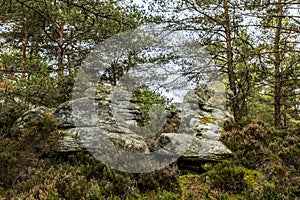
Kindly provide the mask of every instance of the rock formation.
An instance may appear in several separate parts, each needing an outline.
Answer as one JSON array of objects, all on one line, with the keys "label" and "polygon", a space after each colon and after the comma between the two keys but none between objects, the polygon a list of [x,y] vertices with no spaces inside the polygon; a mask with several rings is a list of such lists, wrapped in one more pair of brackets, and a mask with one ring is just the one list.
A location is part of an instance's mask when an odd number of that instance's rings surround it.
[{"label": "rock formation", "polygon": [[[142,115],[140,107],[131,101],[131,94],[120,87],[114,87],[108,84],[100,85],[102,86],[90,88],[85,91],[84,97],[66,102],[62,104],[56,109],[48,109],[44,107],[40,107],[27,112],[16,122],[16,126],[20,129],[25,129],[31,118],[42,118],[46,113],[51,115],[58,119],[60,131],[66,135],[60,142],[60,147],[59,151],[64,152],[78,151],[85,150],[102,151],[108,141],[127,151],[144,154],[149,154],[150,150],[147,140],[146,134],[142,134],[133,127],[138,127],[137,122]],[[220,141],[221,132],[225,121],[234,120],[227,107],[226,88],[224,84],[218,81],[214,81],[206,84],[201,84],[195,89],[188,92],[185,97],[183,103],[175,105],[177,114],[180,120],[179,126],[176,132],[161,132],[156,135],[156,140],[155,144],[157,153],[170,156],[179,155],[181,160],[194,161],[217,161],[226,158],[232,154],[230,150]]]},{"label": "rock formation", "polygon": [[[180,110],[179,115],[181,119],[181,123],[179,131],[176,133],[165,133],[161,134],[158,140],[159,151],[165,154],[174,154],[174,152],[182,155],[180,158],[180,162],[185,168],[194,169],[198,169],[197,163],[202,163],[206,161],[219,161],[232,155],[231,151],[220,141],[221,134],[225,122],[233,120],[233,116],[228,109],[227,104],[227,97],[226,99],[227,91],[225,85],[217,81],[207,83],[200,85],[195,89],[188,92],[184,99],[183,103],[179,106]],[[165,145],[166,143],[170,143],[170,145]],[[197,165],[195,167],[190,165]]]}]

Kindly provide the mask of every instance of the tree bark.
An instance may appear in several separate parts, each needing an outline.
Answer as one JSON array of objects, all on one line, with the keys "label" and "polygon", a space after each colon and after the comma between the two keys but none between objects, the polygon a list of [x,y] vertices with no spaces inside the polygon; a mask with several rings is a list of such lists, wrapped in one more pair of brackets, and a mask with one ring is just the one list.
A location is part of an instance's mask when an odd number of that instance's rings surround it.
[{"label": "tree bark", "polygon": [[57,51],[58,57],[58,66],[61,67],[62,67],[63,63],[63,59],[64,53],[63,45],[64,31],[64,25],[63,23],[60,27],[60,29],[58,31],[58,53]]},{"label": "tree bark", "polygon": [[281,65],[280,46],[280,42],[282,26],[283,8],[281,2],[281,0],[278,0],[277,9],[277,22],[275,31],[274,46],[275,57],[274,64],[274,75],[275,79],[274,94],[274,126],[277,128],[281,128],[281,104],[282,94]]},{"label": "tree bark", "polygon": [[234,68],[233,58],[233,54],[232,41],[231,34],[230,17],[229,13],[228,2],[227,0],[223,0],[223,5],[225,20],[224,26],[225,28],[226,45],[227,53],[226,51],[227,65],[227,70],[229,81],[229,86],[233,93],[232,102],[232,110],[236,121],[239,121],[241,118],[241,114],[239,110],[239,106],[238,93],[236,85],[236,80]]},{"label": "tree bark", "polygon": [[27,49],[29,38],[28,39],[29,35],[27,27],[25,27],[24,38],[24,40],[22,48],[22,63],[21,65],[22,75],[21,75],[23,79],[26,75],[26,72],[25,65],[27,58]]}]

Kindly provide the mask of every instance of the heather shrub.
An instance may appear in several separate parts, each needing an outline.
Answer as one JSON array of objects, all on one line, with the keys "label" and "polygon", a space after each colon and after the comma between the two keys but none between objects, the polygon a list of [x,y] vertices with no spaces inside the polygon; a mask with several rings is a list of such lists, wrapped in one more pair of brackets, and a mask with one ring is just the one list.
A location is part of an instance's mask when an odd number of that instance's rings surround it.
[{"label": "heather shrub", "polygon": [[242,129],[235,129],[231,131],[227,132],[223,134],[222,138],[224,142],[235,154],[235,161],[242,165],[252,169],[257,169],[271,162],[281,164],[286,166],[290,166],[296,169],[299,169],[300,163],[300,159],[298,155],[300,155],[300,143],[299,128],[294,128],[286,130],[275,130],[271,128],[266,128],[261,125],[254,124],[250,124]]},{"label": "heather shrub", "polygon": [[28,106],[22,103],[12,102],[3,102],[5,103],[0,103],[0,136],[10,137],[11,135],[11,128],[16,121],[28,108]]},{"label": "heather shrub", "polygon": [[180,192],[177,179],[177,168],[173,166],[155,172],[139,174],[133,174],[122,172],[109,168],[98,161],[88,154],[83,152],[81,153],[61,155],[51,162],[50,167],[45,159],[40,159],[39,165],[35,165],[25,168],[26,174],[26,179],[18,183],[15,188],[16,194],[10,194],[10,197],[15,197],[18,199],[101,199],[173,199],[179,198]]},{"label": "heather shrub", "polygon": [[241,129],[233,129],[230,131],[224,133],[222,138],[224,142],[235,154],[232,161],[235,165],[258,171],[264,175],[270,184],[265,185],[260,192],[255,191],[249,198],[258,199],[273,199],[275,195],[280,199],[293,199],[300,195],[300,188],[299,184],[300,176],[299,168],[300,152],[299,148],[300,144],[299,128],[292,128],[285,130],[276,130],[272,128],[267,128],[262,125],[254,124],[250,124]]},{"label": "heather shrub", "polygon": [[57,147],[57,141],[60,137],[59,133],[55,131],[56,127],[56,120],[49,116],[39,120],[33,121],[30,127],[24,130],[19,130],[15,127],[14,129],[10,127],[9,130],[9,134],[7,134],[0,136],[0,169],[1,167],[0,176],[0,196],[13,196],[18,185],[31,177],[28,174],[28,169],[31,168],[41,167],[41,157],[48,155],[55,154]]},{"label": "heather shrub", "polygon": [[[9,126],[9,134],[0,135],[0,196],[10,199],[12,198],[21,199],[127,199],[174,199],[178,198],[180,191],[178,180],[178,172],[175,165],[151,173],[135,174],[125,173],[109,168],[93,157],[89,154],[84,152],[72,153],[58,153],[58,140],[63,136],[58,129],[57,121],[52,116],[45,113],[44,117],[32,118],[26,123],[26,127],[21,128],[13,122]],[[11,120],[14,121],[21,116],[22,111]]]},{"label": "heather shrub", "polygon": [[86,196],[90,198],[99,196],[98,191],[100,187],[97,182],[93,179],[89,180],[83,175],[81,171],[81,167],[72,166],[68,164],[58,164],[49,168],[45,167],[45,165],[39,168],[28,168],[28,175],[31,178],[19,185],[19,191],[23,191],[22,193],[18,194],[17,198],[22,199],[57,199],[61,198],[66,199],[85,199]]},{"label": "heather shrub", "polygon": [[45,115],[45,117],[40,119],[35,119],[30,121],[25,129],[19,129],[18,127],[14,127],[12,130],[14,138],[18,141],[21,149],[18,150],[30,152],[40,155],[48,154],[52,154],[58,149],[58,145],[57,141],[62,137],[62,133],[58,131],[57,126],[58,128],[58,123],[56,119],[52,116]]},{"label": "heather shrub", "polygon": [[263,200],[268,199],[297,199],[300,195],[299,184],[300,180],[299,165],[299,128],[295,128],[287,130],[275,130],[271,128],[267,128],[260,124],[249,124],[242,128],[231,128],[231,130],[224,133],[222,137],[223,142],[234,152],[234,158],[217,163],[211,163],[203,164],[202,168],[206,171],[202,174],[196,174],[188,173],[179,177],[179,183],[181,191],[181,199],[251,199],[255,200],[259,199]]},{"label": "heather shrub", "polygon": [[29,178],[28,176],[27,169],[31,167],[36,167],[40,165],[39,157],[34,153],[30,151],[24,151],[25,148],[21,142],[19,141],[3,137],[0,137],[0,169],[1,167],[0,174],[0,196],[4,196],[9,197],[13,196],[16,192],[17,185],[22,182],[27,180]]},{"label": "heather shrub", "polygon": [[271,152],[269,148],[267,148],[268,143],[267,138],[271,136],[271,133],[262,131],[262,126],[255,124],[251,124],[240,130],[238,129],[233,129],[232,131],[223,133],[223,138],[224,142],[234,153],[238,164],[241,164],[246,167],[251,169],[255,169],[259,166],[263,164],[266,160],[270,159]]},{"label": "heather shrub", "polygon": [[180,193],[179,186],[178,178],[179,174],[178,173],[178,169],[176,165],[172,165],[167,167],[166,168],[151,172],[148,173],[138,174],[135,175],[136,181],[137,186],[141,192],[153,191],[166,190],[171,192]]},{"label": "heather shrub", "polygon": [[0,138],[0,169],[1,167],[0,174],[0,188],[2,188],[2,190],[0,194],[4,192],[3,190],[8,189],[6,188],[12,187],[15,177],[19,174],[21,170],[18,169],[18,156],[12,151],[17,145],[15,142],[11,141],[7,138],[6,138],[2,136]]}]

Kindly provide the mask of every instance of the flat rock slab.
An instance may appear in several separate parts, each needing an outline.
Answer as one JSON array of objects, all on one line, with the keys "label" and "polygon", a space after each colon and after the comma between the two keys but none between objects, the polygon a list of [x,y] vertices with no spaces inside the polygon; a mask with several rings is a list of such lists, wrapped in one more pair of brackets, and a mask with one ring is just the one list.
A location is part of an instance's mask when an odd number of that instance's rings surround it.
[{"label": "flat rock slab", "polygon": [[202,139],[197,138],[197,137],[182,133],[163,133],[160,137],[158,141],[159,150],[158,150],[161,154],[165,154],[170,156],[175,155],[181,155],[181,159],[197,160],[218,161],[230,157],[232,153],[221,141],[202,138]]},{"label": "flat rock slab", "polygon": [[112,148],[119,148],[130,152],[139,153],[143,153],[148,154],[149,150],[144,138],[135,134],[130,134],[122,133],[124,134],[108,132],[104,130],[99,127],[81,127],[77,128],[73,128],[64,130],[64,135],[67,135],[60,141],[61,147],[60,151],[63,152],[73,151],[80,150],[85,150],[83,149],[94,151],[107,151]]}]

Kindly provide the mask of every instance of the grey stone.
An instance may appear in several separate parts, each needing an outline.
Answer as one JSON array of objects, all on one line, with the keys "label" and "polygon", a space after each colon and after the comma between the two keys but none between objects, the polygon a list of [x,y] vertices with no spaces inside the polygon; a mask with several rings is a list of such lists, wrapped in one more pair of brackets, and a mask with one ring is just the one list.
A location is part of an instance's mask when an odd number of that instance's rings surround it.
[{"label": "grey stone", "polygon": [[226,103],[227,103],[226,94],[227,90],[224,84],[218,81],[214,81],[207,84],[201,84],[196,89],[189,91],[184,98],[184,102],[179,108],[179,115],[181,119],[181,125],[178,133],[163,133],[158,140],[159,153],[171,154],[174,153],[181,156],[181,160],[190,160],[197,161],[209,160],[214,161],[223,159],[232,155],[232,153],[220,140],[223,127],[225,121],[234,120],[228,109]]},{"label": "grey stone", "polygon": [[70,101],[64,103],[55,109],[50,109],[43,107],[36,108],[25,113],[21,118],[17,120],[16,125],[19,129],[24,129],[28,127],[29,121],[38,118],[43,118],[45,113],[49,113],[57,118],[59,122],[59,126],[65,137],[59,141],[60,147],[59,151],[64,152],[69,152],[85,150],[91,150],[94,152],[110,151],[111,148],[120,148],[130,152],[137,152],[143,154],[149,154],[149,148],[145,141],[149,136],[158,135],[155,146],[158,153],[168,155],[180,155],[182,160],[203,161],[215,161],[223,159],[231,155],[231,151],[220,141],[221,134],[223,127],[225,121],[234,120],[226,104],[228,103],[226,86],[222,83],[217,81],[213,81],[205,84],[201,84],[195,89],[190,91],[185,95],[183,104],[176,104],[176,109],[172,109],[172,116],[169,111],[169,117],[176,115],[180,120],[180,127],[176,133],[163,133],[156,134],[162,129],[167,117],[166,113],[158,111],[163,109],[158,107],[153,113],[157,114],[147,126],[138,126],[138,122],[141,118],[141,110],[139,106],[131,102],[131,93],[120,87],[114,87],[108,84],[102,84],[87,88],[80,98]]},{"label": "grey stone", "polygon": [[203,161],[218,161],[228,157],[232,155],[232,152],[221,142],[217,140],[205,139],[200,139],[187,134],[181,133],[163,133],[160,137],[158,141],[159,153],[169,155],[180,155],[183,160],[188,159],[186,160]]},{"label": "grey stone", "polygon": [[78,127],[84,127],[97,126],[98,124],[97,120],[98,116],[97,112],[95,108],[96,107],[98,102],[94,100],[87,98],[82,98],[70,101],[69,101],[62,104],[55,110],[54,114],[59,120],[59,125],[61,128]]},{"label": "grey stone", "polygon": [[108,132],[104,130],[99,127],[80,127],[78,128],[73,128],[64,130],[66,136],[60,141],[61,147],[60,151],[64,152],[80,150],[84,150],[85,149],[90,150],[103,152],[107,147],[107,149],[113,147],[117,148],[121,148],[130,152],[146,153],[147,154],[150,152],[145,141],[144,142],[144,138],[135,134],[122,134],[118,133]]}]

